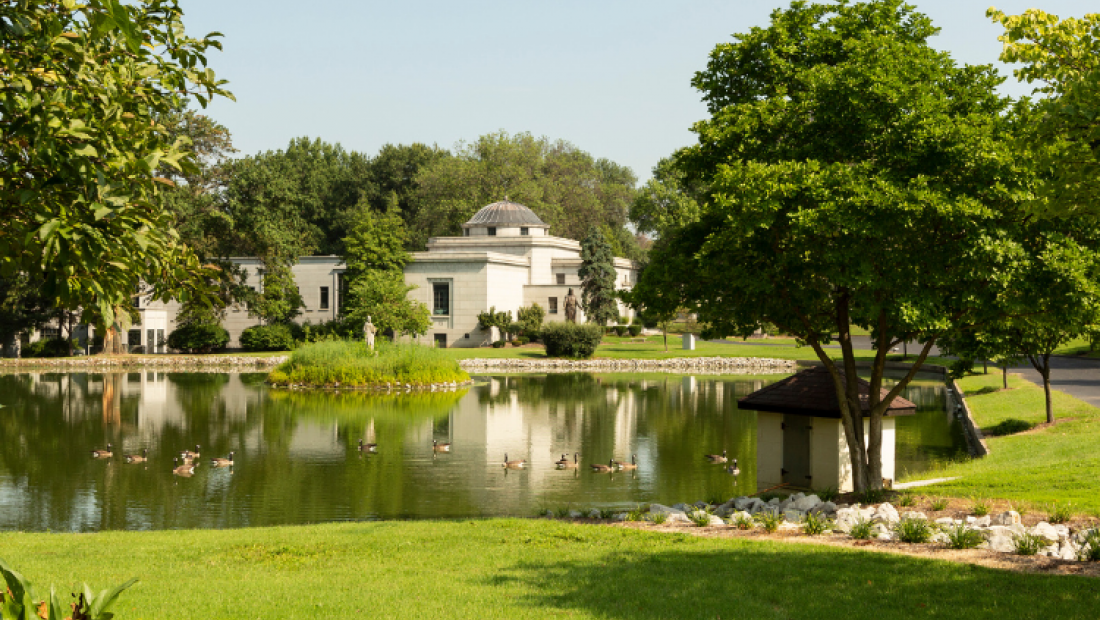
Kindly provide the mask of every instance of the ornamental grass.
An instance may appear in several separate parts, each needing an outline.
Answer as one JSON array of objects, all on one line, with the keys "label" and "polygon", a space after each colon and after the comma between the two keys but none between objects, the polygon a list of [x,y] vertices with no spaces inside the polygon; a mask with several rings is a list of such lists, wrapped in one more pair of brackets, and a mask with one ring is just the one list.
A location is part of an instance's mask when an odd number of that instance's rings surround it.
[{"label": "ornamental grass", "polygon": [[292,353],[290,359],[276,368],[269,376],[269,382],[279,385],[293,384],[320,387],[375,387],[395,384],[421,386],[432,384],[469,381],[469,375],[459,367],[458,362],[437,348],[413,344],[380,343],[373,352],[363,342],[343,341],[328,341],[304,345]]}]

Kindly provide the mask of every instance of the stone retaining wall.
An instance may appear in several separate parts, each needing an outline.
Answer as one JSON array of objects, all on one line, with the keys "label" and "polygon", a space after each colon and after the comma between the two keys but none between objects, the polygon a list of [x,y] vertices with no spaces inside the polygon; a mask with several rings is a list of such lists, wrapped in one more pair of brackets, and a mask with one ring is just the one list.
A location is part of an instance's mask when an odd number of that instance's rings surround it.
[{"label": "stone retaining wall", "polygon": [[739,374],[793,372],[798,368],[796,362],[789,360],[758,358],[694,357],[666,359],[605,359],[583,360],[495,358],[460,360],[459,365],[467,371],[530,372],[582,372],[591,371],[652,372],[733,373]]},{"label": "stone retaining wall", "polygon": [[269,369],[289,359],[287,355],[266,357],[205,355],[137,355],[103,356],[95,355],[86,357],[57,359],[49,358],[0,359],[0,371],[46,370],[69,371],[104,371],[133,368],[180,369],[205,368],[222,369]]},{"label": "stone retaining wall", "polygon": [[969,450],[972,456],[977,457],[983,457],[989,454],[989,448],[982,432],[975,422],[964,394],[959,388],[954,379],[951,379],[948,384],[957,396],[962,408],[962,414],[961,419]]}]

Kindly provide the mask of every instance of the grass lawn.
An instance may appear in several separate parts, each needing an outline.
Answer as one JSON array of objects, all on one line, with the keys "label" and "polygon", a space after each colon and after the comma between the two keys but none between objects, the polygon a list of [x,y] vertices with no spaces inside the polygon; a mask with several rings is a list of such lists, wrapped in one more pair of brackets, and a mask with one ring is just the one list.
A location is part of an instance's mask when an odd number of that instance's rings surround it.
[{"label": "grass lawn", "polygon": [[[965,497],[972,495],[1026,502],[1038,510],[1053,502],[1070,503],[1076,513],[1100,515],[1100,410],[1067,394],[1054,391],[1055,419],[1067,420],[1053,426],[1000,437],[986,437],[991,453],[984,458],[948,465],[941,470],[926,472],[919,477],[961,476],[959,480],[926,488],[929,493]],[[1008,390],[1001,390],[1002,380],[999,371],[985,375],[973,375],[958,382],[966,397],[978,427],[989,428],[1011,418],[1034,424],[1045,422],[1045,403],[1042,388],[1010,373]]]},{"label": "grass lawn", "polygon": [[0,533],[2,557],[44,591],[52,582],[65,594],[73,584],[86,580],[96,590],[139,577],[113,609],[120,619],[185,618],[538,618],[550,617],[646,619],[669,618],[823,618],[870,619],[923,617],[970,618],[1093,618],[1100,607],[1100,592],[1096,579],[1077,576],[1027,575],[941,561],[823,546],[737,539],[718,539],[537,520],[360,523],[234,530],[44,534]]},{"label": "grass lawn", "polygon": [[1066,343],[1055,351],[1055,354],[1060,355],[1079,356],[1089,358],[1100,358],[1100,351],[1090,352],[1089,341],[1087,338],[1079,338]]}]

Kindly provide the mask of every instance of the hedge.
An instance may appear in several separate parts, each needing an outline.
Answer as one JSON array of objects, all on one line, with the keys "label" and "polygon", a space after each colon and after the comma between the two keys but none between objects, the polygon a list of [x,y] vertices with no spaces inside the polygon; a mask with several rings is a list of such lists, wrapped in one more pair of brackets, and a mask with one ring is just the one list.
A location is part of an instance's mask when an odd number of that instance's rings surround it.
[{"label": "hedge", "polygon": [[167,343],[171,349],[193,353],[208,353],[224,349],[230,340],[229,331],[217,324],[193,324],[180,327],[172,331],[168,336]]},{"label": "hedge", "polygon": [[250,351],[273,351],[292,350],[295,341],[303,336],[301,327],[295,324],[256,325],[245,329],[240,336],[240,343],[243,348]]},{"label": "hedge", "polygon": [[590,324],[582,325],[571,323],[551,323],[544,326],[540,333],[540,337],[546,347],[546,354],[551,357],[563,357],[579,359],[591,358],[594,354],[602,339],[604,330],[602,326]]}]

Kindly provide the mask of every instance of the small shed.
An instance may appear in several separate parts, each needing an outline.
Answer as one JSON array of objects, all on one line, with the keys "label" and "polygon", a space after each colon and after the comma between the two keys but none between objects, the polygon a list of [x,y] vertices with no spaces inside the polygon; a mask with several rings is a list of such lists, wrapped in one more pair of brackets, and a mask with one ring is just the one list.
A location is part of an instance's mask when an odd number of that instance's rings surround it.
[{"label": "small shed", "polygon": [[[762,485],[784,483],[807,488],[835,488],[844,493],[854,489],[849,449],[844,434],[836,391],[829,371],[823,367],[814,367],[761,389],[738,400],[738,409],[757,411],[757,462],[758,480]],[[896,416],[916,414],[916,404],[899,396],[890,403],[883,420],[882,476],[892,482],[895,476]],[[860,401],[864,412],[869,412],[870,383],[859,378]],[[869,432],[869,420],[864,420],[864,436]],[[884,389],[880,392],[883,398],[889,393]]]}]

